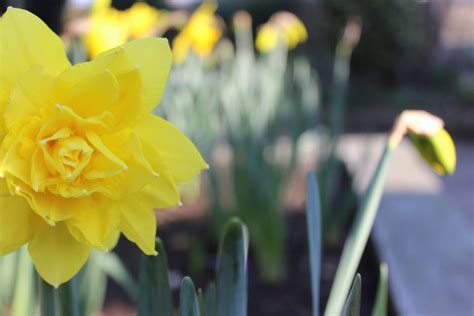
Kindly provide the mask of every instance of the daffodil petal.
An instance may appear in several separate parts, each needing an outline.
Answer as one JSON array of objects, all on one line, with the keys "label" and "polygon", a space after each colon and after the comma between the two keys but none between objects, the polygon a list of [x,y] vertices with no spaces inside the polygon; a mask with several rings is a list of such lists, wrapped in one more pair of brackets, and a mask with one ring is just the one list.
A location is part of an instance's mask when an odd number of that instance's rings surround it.
[{"label": "daffodil petal", "polygon": [[116,134],[110,135],[104,135],[102,138],[103,143],[118,157],[125,162],[127,168],[119,175],[117,177],[121,181],[115,181],[118,179],[111,179],[111,181],[116,182],[115,193],[119,196],[129,195],[139,191],[155,179],[154,171],[149,163],[145,158],[141,144],[137,136],[130,130],[124,130]]},{"label": "daffodil petal", "polygon": [[144,188],[144,192],[148,195],[153,197],[153,207],[158,209],[162,209],[169,208],[177,206],[181,203],[179,192],[175,184],[167,177],[162,174],[155,179],[155,181]]},{"label": "daffodil petal", "polygon": [[30,116],[38,113],[43,109],[54,106],[54,101],[52,97],[52,92],[54,88],[54,78],[44,72],[44,69],[38,66],[36,66],[18,76],[17,83],[11,93],[8,104],[5,106],[4,113],[4,118],[7,129],[11,129],[13,124],[18,124],[29,119]]},{"label": "daffodil petal", "polygon": [[57,288],[61,284],[71,279],[82,267],[86,262],[90,254],[90,247],[79,242],[72,237],[65,223],[59,223],[55,226],[51,226],[45,225],[38,231],[29,244],[29,252],[32,258],[35,267],[43,280]]},{"label": "daffodil petal", "polygon": [[153,147],[163,160],[166,166],[177,183],[181,183],[186,182],[198,175],[201,170],[209,168],[208,166],[192,142],[186,136],[170,123],[163,119],[155,115],[150,114],[143,117],[135,129],[142,141]]},{"label": "daffodil petal", "polygon": [[100,137],[96,134],[92,132],[86,132],[86,136],[89,141],[100,153],[100,157],[97,157],[95,161],[92,161],[91,167],[91,171],[85,173],[85,177],[88,179],[103,178],[108,176],[119,172],[128,168],[125,162],[118,157],[105,145]]},{"label": "daffodil petal", "polygon": [[64,95],[60,101],[61,103],[71,107],[78,115],[85,118],[96,115],[105,111],[111,111],[111,109],[118,99],[119,93],[119,86],[117,80],[110,70],[107,69],[86,81],[80,82],[70,90],[65,91]]},{"label": "daffodil petal", "polygon": [[120,227],[126,238],[133,242],[147,255],[156,255],[155,245],[156,225],[156,218],[153,210],[153,206],[155,201],[154,197],[149,194],[145,192],[147,191],[125,198],[121,201],[122,221]]},{"label": "daffodil petal", "polygon": [[155,208],[168,208],[176,206],[180,203],[179,191],[172,174],[156,150],[152,146],[145,142],[142,143],[143,152],[152,167],[157,173],[151,184],[146,187],[146,192],[152,195],[155,199],[153,206]]},{"label": "daffodil petal", "polygon": [[120,222],[120,212],[118,203],[105,198],[100,198],[84,197],[71,202],[71,206],[74,210],[72,217],[66,221],[69,230],[76,239],[90,246],[104,250],[109,250],[111,237],[116,231]]},{"label": "daffodil petal", "polygon": [[40,122],[33,118],[29,123],[19,130],[12,140],[11,144],[9,144],[8,148],[3,148],[4,152],[4,156],[0,167],[4,173],[8,172],[14,175],[25,183],[30,185],[31,179],[31,171],[30,158],[33,154],[35,150],[34,141],[37,132],[40,127]]},{"label": "daffodil petal", "polygon": [[33,211],[47,222],[53,225],[58,222],[72,218],[87,203],[83,203],[80,198],[65,198],[60,195],[47,192],[35,192],[27,185],[17,178],[9,179],[11,186],[18,189],[17,193],[25,198]]},{"label": "daffodil petal", "polygon": [[[67,68],[70,64],[66,56],[64,46],[60,38],[49,29],[39,18],[27,11],[9,7],[7,11],[0,19],[0,111],[1,113],[9,97],[11,91],[15,86],[19,75],[27,71],[34,65],[42,65],[50,75],[55,75]],[[0,131],[2,128],[3,121],[0,124]]]},{"label": "daffodil petal", "polygon": [[119,240],[121,232],[118,230],[114,230],[116,231],[111,232],[107,240],[105,240],[103,244],[104,246],[104,250],[107,251],[113,250],[117,244]]},{"label": "daffodil petal", "polygon": [[2,226],[0,230],[0,256],[4,255],[20,247],[31,239],[35,232],[40,218],[36,216],[29,206],[25,198],[20,196],[14,196],[9,193],[5,179],[0,178],[0,222]]},{"label": "daffodil petal", "polygon": [[[142,98],[142,81],[141,74],[136,65],[132,61],[123,48],[106,55],[102,55],[90,62],[74,65],[59,75],[57,87],[58,94],[61,95],[83,82],[88,81],[106,72],[110,72],[116,80],[118,85],[118,99],[114,105],[110,105],[110,111],[115,115],[116,129],[126,126],[135,121],[139,115],[145,111]],[[100,113],[101,106],[97,109],[90,107],[89,111]]]},{"label": "daffodil petal", "polygon": [[171,52],[167,39],[161,38],[147,38],[129,42],[117,48],[104,52],[97,57],[97,61],[101,59],[116,53],[123,49],[127,55],[140,72],[142,81],[142,94],[144,102],[144,111],[149,112],[158,105],[161,99],[171,67]]}]

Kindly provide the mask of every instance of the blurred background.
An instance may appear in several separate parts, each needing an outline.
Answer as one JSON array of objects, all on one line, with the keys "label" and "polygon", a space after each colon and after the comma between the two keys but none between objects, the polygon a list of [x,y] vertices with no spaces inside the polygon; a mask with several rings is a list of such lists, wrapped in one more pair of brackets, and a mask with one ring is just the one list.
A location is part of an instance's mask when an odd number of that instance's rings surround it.
[{"label": "blurred background", "polygon": [[[305,214],[305,176],[308,169],[316,169],[320,181],[323,212],[323,254],[321,296],[324,307],[345,237],[352,222],[357,203],[383,147],[384,136],[402,109],[424,109],[443,118],[457,145],[458,169],[452,177],[442,179],[430,173],[410,146],[404,142],[393,159],[379,216],[359,269],[363,277],[362,314],[369,315],[377,283],[379,261],[387,261],[390,269],[390,314],[397,315],[474,315],[474,123],[474,1],[470,0],[223,0],[219,1],[179,0],[1,0],[1,13],[9,6],[24,8],[36,14],[64,40],[70,60],[75,63],[91,60],[102,52],[131,40],[153,36],[169,38],[173,56],[173,66],[163,99],[155,112],[175,124],[193,140],[210,165],[210,170],[195,181],[182,188],[184,206],[171,211],[157,210],[158,232],[168,252],[172,286],[177,290],[183,275],[191,275],[200,288],[213,278],[218,236],[226,220],[233,215],[239,215],[250,229],[249,296],[249,315],[310,315],[310,289]],[[96,254],[81,273],[89,277],[89,286],[81,287],[87,314],[130,315],[135,313],[133,295],[140,253],[123,237],[113,255]],[[13,254],[2,264],[4,302],[13,297],[14,267],[17,254]]]}]

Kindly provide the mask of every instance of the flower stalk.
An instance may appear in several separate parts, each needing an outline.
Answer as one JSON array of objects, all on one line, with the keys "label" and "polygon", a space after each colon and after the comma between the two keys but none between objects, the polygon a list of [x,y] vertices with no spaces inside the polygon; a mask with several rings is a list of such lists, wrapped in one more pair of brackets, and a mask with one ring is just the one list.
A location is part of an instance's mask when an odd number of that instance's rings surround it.
[{"label": "flower stalk", "polygon": [[[325,312],[326,316],[341,314],[344,304],[361,258],[371,232],[380,203],[383,192],[383,188],[391,155],[399,145],[404,136],[410,133],[426,138],[436,134],[443,129],[444,122],[439,118],[425,111],[413,110],[406,110],[400,115],[395,122],[373,176],[363,198],[355,220],[344,246],[343,251],[330,294],[327,306]],[[454,146],[447,146],[444,150],[448,152],[454,151]],[[449,157],[455,157],[455,153],[449,153]]]}]

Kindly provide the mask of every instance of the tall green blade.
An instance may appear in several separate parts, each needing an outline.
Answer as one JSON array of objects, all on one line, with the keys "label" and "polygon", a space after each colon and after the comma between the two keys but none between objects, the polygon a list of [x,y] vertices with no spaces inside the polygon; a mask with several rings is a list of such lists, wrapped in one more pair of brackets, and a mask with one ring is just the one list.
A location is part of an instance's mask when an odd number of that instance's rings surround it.
[{"label": "tall green blade", "polygon": [[56,292],[54,288],[38,276],[39,284],[40,307],[40,316],[56,316]]},{"label": "tall green blade", "polygon": [[78,291],[78,280],[77,276],[72,279],[59,287],[57,291],[58,304],[59,314],[62,316],[81,316],[79,305],[80,306],[79,302]]},{"label": "tall green blade", "polygon": [[110,252],[104,253],[98,252],[97,255],[102,259],[97,261],[101,264],[101,268],[106,274],[108,276],[124,289],[132,300],[136,300],[138,293],[138,286],[135,281],[126,268],[118,256],[114,252]]},{"label": "tall green blade", "polygon": [[33,266],[26,247],[22,247],[18,252],[18,263],[15,286],[15,290],[13,299],[12,310],[12,316],[26,316],[34,314],[34,278],[34,273]]},{"label": "tall green blade", "polygon": [[346,301],[343,309],[342,316],[359,316],[360,314],[361,296],[361,279],[360,274],[357,274],[354,280],[353,284]]},{"label": "tall green blade", "polygon": [[102,261],[106,259],[98,253],[94,251],[91,255],[83,270],[79,273],[81,274],[79,290],[80,303],[81,303],[80,309],[83,315],[91,315],[101,310],[105,299],[105,295],[107,284],[107,276],[102,268]]},{"label": "tall green blade", "polygon": [[246,226],[237,218],[232,218],[226,224],[220,246],[217,267],[217,315],[247,316],[247,269],[248,237],[248,232]]},{"label": "tall green blade", "polygon": [[138,311],[138,315],[143,316],[152,316],[156,315],[165,316],[172,316],[173,314],[172,297],[169,283],[168,266],[166,253],[161,240],[157,237],[156,244],[157,256],[149,256],[143,255],[140,265],[139,280]]},{"label": "tall green blade", "polygon": [[379,161],[375,172],[363,199],[356,218],[344,246],[342,254],[331,290],[325,313],[326,316],[338,315],[341,313],[344,303],[344,299],[346,298],[370,234],[375,219],[382,195],[384,182],[390,156],[395,147],[388,143]]},{"label": "tall green blade", "polygon": [[[180,295],[180,316],[200,316],[200,312],[199,303],[195,288],[191,278],[185,277],[182,282],[181,286]],[[160,313],[155,315],[161,315]]]},{"label": "tall green blade", "polygon": [[18,263],[19,251],[15,251],[7,255],[0,257],[0,316],[3,316],[6,312],[6,306],[10,306],[12,302],[16,273],[18,267]]},{"label": "tall green blade", "polygon": [[210,283],[206,289],[204,296],[204,310],[203,315],[206,316],[217,316],[216,307],[216,288],[214,283]]},{"label": "tall green blade", "polygon": [[307,182],[306,186],[307,190],[307,200],[306,204],[307,226],[309,244],[310,264],[312,296],[313,316],[319,316],[319,294],[321,254],[321,240],[322,236],[321,225],[321,206],[319,193],[319,189],[315,173],[316,172],[312,171],[307,174]]},{"label": "tall green blade", "polygon": [[380,263],[380,272],[379,281],[377,289],[375,304],[372,311],[372,316],[387,316],[388,304],[388,267],[386,263]]}]

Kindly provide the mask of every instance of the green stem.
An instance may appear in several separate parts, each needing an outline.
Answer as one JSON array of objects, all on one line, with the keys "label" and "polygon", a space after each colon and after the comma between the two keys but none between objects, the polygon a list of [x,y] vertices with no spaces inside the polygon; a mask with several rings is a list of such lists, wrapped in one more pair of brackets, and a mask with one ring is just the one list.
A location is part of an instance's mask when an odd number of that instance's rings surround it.
[{"label": "green stem", "polygon": [[39,285],[40,307],[40,315],[43,316],[55,316],[56,314],[55,297],[55,290],[54,288],[39,277]]},{"label": "green stem", "polygon": [[375,172],[363,199],[356,218],[345,244],[338,267],[325,312],[326,316],[340,315],[349,291],[372,228],[377,212],[383,192],[383,187],[388,165],[390,155],[396,147],[393,142],[389,141],[385,147],[384,151],[379,161]]},{"label": "green stem", "polygon": [[57,290],[58,294],[58,303],[60,315],[65,316],[80,316],[78,297],[78,287],[77,280],[78,279],[74,278],[64,284]]},{"label": "green stem", "polygon": [[310,270],[311,280],[313,316],[319,316],[319,305],[320,289],[319,285],[320,281],[321,259],[321,245],[322,241],[321,222],[321,207],[320,202],[319,189],[315,173],[310,171],[307,176],[307,220],[308,244],[310,259]]},{"label": "green stem", "polygon": [[33,304],[31,303],[33,299],[33,285],[34,281],[33,268],[28,252],[26,247],[22,247],[18,252],[18,266],[12,310],[12,316],[20,316],[33,315]]}]

